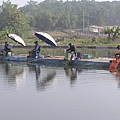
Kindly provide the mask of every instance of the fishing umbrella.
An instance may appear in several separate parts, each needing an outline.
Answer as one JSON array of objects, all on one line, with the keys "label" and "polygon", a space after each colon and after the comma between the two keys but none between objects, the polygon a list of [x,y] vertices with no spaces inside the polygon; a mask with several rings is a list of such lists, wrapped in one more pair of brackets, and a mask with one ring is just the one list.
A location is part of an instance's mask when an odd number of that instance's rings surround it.
[{"label": "fishing umbrella", "polygon": [[8,34],[7,36],[16,42],[17,42],[23,46],[26,46],[25,43],[22,38],[15,34]]},{"label": "fishing umbrella", "polygon": [[56,45],[57,47],[57,44],[53,38],[48,34],[43,32],[36,32],[35,35],[40,39],[46,43],[50,45],[55,47]]}]

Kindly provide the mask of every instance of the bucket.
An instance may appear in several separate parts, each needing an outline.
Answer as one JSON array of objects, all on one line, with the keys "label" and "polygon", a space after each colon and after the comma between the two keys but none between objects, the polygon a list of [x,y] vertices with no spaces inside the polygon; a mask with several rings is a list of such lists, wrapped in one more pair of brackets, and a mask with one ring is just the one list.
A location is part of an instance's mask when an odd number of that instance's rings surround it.
[{"label": "bucket", "polygon": [[71,59],[72,54],[71,53],[67,53],[66,52],[65,57],[64,59],[70,61]]},{"label": "bucket", "polygon": [[10,57],[11,56],[11,52],[8,52],[8,55],[6,56]]},{"label": "bucket", "polygon": [[83,54],[83,58],[86,59],[91,59],[93,57],[92,54]]}]

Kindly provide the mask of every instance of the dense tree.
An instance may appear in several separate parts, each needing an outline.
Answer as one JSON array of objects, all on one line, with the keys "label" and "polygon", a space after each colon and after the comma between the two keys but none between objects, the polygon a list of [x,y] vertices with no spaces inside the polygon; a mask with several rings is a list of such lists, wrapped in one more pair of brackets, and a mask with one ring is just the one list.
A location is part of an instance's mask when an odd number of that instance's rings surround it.
[{"label": "dense tree", "polygon": [[3,33],[6,34],[6,32],[9,33],[15,33],[19,35],[22,35],[26,33],[29,28],[29,16],[25,14],[19,9],[18,10],[17,5],[11,4],[12,3],[8,0],[7,2],[3,2],[3,3],[0,9],[1,13],[0,11],[0,21],[1,19],[0,24],[0,31],[2,34],[3,36]]},{"label": "dense tree", "polygon": [[[62,0],[61,1],[53,0],[45,0],[45,1],[38,3],[32,1],[28,2],[30,4],[23,6],[25,7],[21,8],[24,12],[30,14],[28,15],[32,15],[33,20],[34,18],[34,22],[35,28],[42,30],[54,30],[59,28],[62,29],[79,29],[83,28],[83,23],[84,23],[84,27],[88,27],[90,25],[98,25],[100,26],[111,25],[115,26],[116,25],[118,26],[120,22],[119,20],[120,18],[119,12],[120,8],[119,9],[120,3],[119,1],[109,2],[110,1],[102,2],[95,2],[94,0],[90,1],[91,0],[85,0],[77,1],[75,0],[71,1],[67,1],[63,2]],[[46,14],[46,11],[49,11],[49,15],[48,13]],[[39,23],[38,25],[38,21],[39,19]],[[48,15],[48,17],[45,16]],[[47,18],[48,20],[48,21],[46,20]],[[84,15],[83,13],[84,10]],[[44,13],[45,15],[43,15]],[[46,25],[45,23],[46,21]],[[84,18],[84,21],[83,20]],[[42,24],[44,25],[41,25]],[[52,25],[49,25],[50,24]]]},{"label": "dense tree", "polygon": [[[28,1],[26,5],[18,9],[17,5],[11,4],[12,3],[8,0],[7,2],[3,2],[2,6],[0,8],[0,31],[4,30],[11,31],[17,34],[22,34],[26,32],[29,28],[29,26],[35,29],[44,31],[45,30],[54,30],[73,29],[81,29],[84,27],[82,26],[87,27],[91,25],[106,26],[119,26],[120,22],[120,13],[119,15],[120,7],[120,1],[115,1],[111,2],[107,1],[103,2],[97,2],[94,0],[83,0],[75,1],[77,0],[63,2],[62,0],[59,1],[55,0],[46,0],[42,2],[38,3],[38,2],[32,0]],[[109,30],[105,30],[108,31],[109,33]]]}]

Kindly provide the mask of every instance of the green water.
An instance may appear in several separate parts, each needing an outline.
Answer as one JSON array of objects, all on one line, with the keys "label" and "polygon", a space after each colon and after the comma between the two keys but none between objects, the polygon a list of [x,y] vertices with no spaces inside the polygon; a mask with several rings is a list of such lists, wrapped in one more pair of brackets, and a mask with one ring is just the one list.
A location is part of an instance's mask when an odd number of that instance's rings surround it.
[{"label": "green water", "polygon": [[[114,55],[114,54],[118,52],[118,50],[114,49],[95,49],[83,48],[79,48],[78,47],[77,52],[81,52],[83,54],[91,54],[95,57],[110,57]],[[65,49],[63,48],[42,48],[41,50],[41,54],[44,55],[59,56],[64,56],[65,54]],[[14,51],[15,54],[28,54],[31,49],[32,51],[32,48],[13,48],[12,51]]]}]

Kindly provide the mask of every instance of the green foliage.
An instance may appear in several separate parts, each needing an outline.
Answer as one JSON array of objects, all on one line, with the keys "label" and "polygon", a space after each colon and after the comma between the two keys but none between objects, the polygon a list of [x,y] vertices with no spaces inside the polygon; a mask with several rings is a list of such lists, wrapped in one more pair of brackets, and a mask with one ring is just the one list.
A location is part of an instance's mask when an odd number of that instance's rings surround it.
[{"label": "green foliage", "polygon": [[111,28],[109,27],[107,27],[104,31],[104,33],[108,35],[108,42],[111,38],[112,41],[116,41],[114,40],[120,37],[120,29],[118,25],[117,27],[115,26]]},{"label": "green foliage", "polygon": [[[36,2],[32,1],[28,3],[29,4],[21,8],[23,11],[31,16],[32,16],[34,25],[34,27],[32,23],[32,27],[36,28],[40,30],[55,30],[59,28],[60,29],[79,29],[83,27],[83,15],[84,17],[85,27],[87,27],[89,25],[108,25],[119,24],[120,22],[119,10],[120,10],[119,5],[120,7],[120,3],[119,1],[111,2],[103,2],[87,1],[87,0],[83,2],[84,1],[66,1],[66,2],[54,0],[46,0],[42,2],[41,1],[38,5]],[[116,18],[117,16],[117,20]],[[89,20],[89,24],[88,22]]]},{"label": "green foliage", "polygon": [[[120,1],[108,2],[109,1],[103,2],[95,2],[94,0],[90,1],[86,0],[78,1],[66,1],[66,2],[54,0],[46,0],[42,2],[38,3],[34,1],[29,1],[27,5],[18,9],[16,4],[12,4],[9,0],[5,2],[4,1],[0,9],[0,31],[7,26],[12,28],[12,32],[17,33],[15,34],[26,35],[28,30],[29,28],[30,30],[30,26],[34,29],[43,30],[41,31],[48,30],[53,30],[60,29],[58,30],[69,29],[81,29],[83,26],[83,15],[84,17],[84,27],[86,27],[89,25],[115,25],[119,25],[120,21],[120,17],[119,13],[120,9]],[[111,33],[110,32],[107,28],[107,31],[105,31],[105,34]]]},{"label": "green foliage", "polygon": [[104,33],[106,34],[110,34],[111,32],[111,31],[110,27],[106,27],[108,28],[104,29]]},{"label": "green foliage", "polygon": [[[102,38],[96,38],[96,42],[91,42],[92,38],[83,38],[83,39],[78,35],[69,35],[69,38],[62,37],[57,40],[60,45],[66,45],[70,42],[75,44],[78,45],[88,45],[86,44],[94,45],[111,44],[114,42],[112,41],[119,43],[118,37],[119,39],[120,35],[120,30],[119,26],[120,22],[120,13],[119,15],[120,7],[120,1],[108,2],[109,1],[103,2],[97,2],[93,0],[92,1],[86,0],[78,1],[72,0],[74,1],[67,1],[63,2],[62,0],[59,1],[55,0],[46,0],[42,2],[38,3],[34,1],[29,1],[28,4],[20,8],[19,9],[17,5],[13,4],[8,0],[5,3],[4,1],[1,7],[0,5],[0,37],[1,39],[6,36],[7,33],[13,33],[17,34],[26,39],[26,42],[33,43],[34,39],[35,40],[34,36],[34,32],[37,31],[49,31],[60,30],[69,29],[69,30],[73,29],[77,29],[82,30],[83,26],[83,16],[84,18],[84,27],[88,27],[90,25],[98,25],[103,26],[107,25],[108,26],[112,25],[117,25],[117,28],[116,26],[112,28],[108,27],[104,30],[104,33],[109,36],[107,36],[108,38],[106,39]],[[31,40],[27,40],[27,38],[30,39]]]},{"label": "green foliage", "polygon": [[22,35],[26,33],[29,28],[29,16],[25,14],[19,9],[18,10],[17,5],[11,4],[12,3],[8,0],[7,2],[3,2],[3,3],[0,9],[1,13],[0,11],[0,21],[1,19],[0,24],[0,31],[1,35],[3,35],[7,33],[8,33],[8,34],[12,32],[13,33],[20,35]]},{"label": "green foliage", "polygon": [[[84,27],[86,27],[89,25],[97,25],[102,26],[109,25],[119,25],[120,21],[120,17],[119,13],[120,9],[120,1],[108,2],[109,1],[103,2],[95,2],[94,0],[90,1],[89,0],[75,1],[76,0],[71,1],[67,1],[63,2],[62,0],[59,1],[55,0],[45,0],[45,1],[38,3],[34,1],[29,1],[28,4],[21,8],[20,9],[25,13],[29,15],[30,17],[29,25],[33,28],[42,31],[54,30],[73,29],[82,29],[83,27],[83,15],[84,17]],[[104,33],[108,34],[107,31]]]},{"label": "green foliage", "polygon": [[[120,1],[108,2],[109,1],[103,2],[95,2],[94,0],[90,1],[86,0],[78,1],[66,1],[66,2],[54,0],[46,0],[42,2],[38,3],[34,1],[29,1],[28,4],[20,8],[17,8],[17,5],[13,4],[8,0],[9,1],[4,2],[0,8],[0,30],[1,30],[7,26],[12,28],[12,32],[13,32],[20,35],[26,35],[28,30],[31,26],[34,29],[45,31],[43,30],[53,30],[60,29],[58,30],[69,29],[79,29],[83,28],[83,15],[84,17],[84,27],[86,27],[89,25],[115,25],[119,25],[120,21],[120,17],[119,13],[120,9]],[[111,32],[107,30],[104,34],[107,34]]]}]

